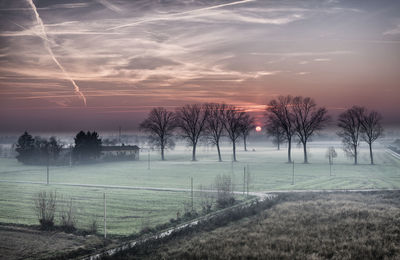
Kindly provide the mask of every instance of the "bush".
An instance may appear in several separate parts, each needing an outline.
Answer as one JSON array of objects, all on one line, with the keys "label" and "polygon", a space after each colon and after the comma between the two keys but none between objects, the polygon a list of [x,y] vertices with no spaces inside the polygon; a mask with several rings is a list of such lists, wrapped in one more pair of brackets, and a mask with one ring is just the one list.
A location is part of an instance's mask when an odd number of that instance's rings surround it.
[{"label": "bush", "polygon": [[60,222],[62,230],[63,230],[66,232],[72,232],[76,230],[76,226],[75,209],[72,204],[72,198],[68,203],[67,201],[67,205],[63,205],[63,206],[60,212]]},{"label": "bush", "polygon": [[200,204],[201,206],[203,215],[204,214],[206,214],[211,213],[215,198],[215,194],[212,192],[210,192],[211,188],[210,187],[207,191],[201,184],[199,188],[198,196],[200,200]]},{"label": "bush", "polygon": [[92,219],[92,220],[89,227],[89,233],[94,234],[96,234],[98,230],[98,224],[96,220],[97,219]]},{"label": "bush", "polygon": [[232,181],[230,176],[226,175],[218,175],[216,178],[217,198],[216,202],[217,204],[217,208],[221,209],[224,208],[228,207],[234,204],[235,203],[235,199],[233,195],[232,188]]},{"label": "bush", "polygon": [[39,224],[40,222],[41,229],[48,230],[53,228],[54,226],[54,217],[56,209],[56,199],[57,195],[55,191],[47,193],[44,191],[38,193],[36,198],[34,199],[35,207],[35,211],[38,218]]}]

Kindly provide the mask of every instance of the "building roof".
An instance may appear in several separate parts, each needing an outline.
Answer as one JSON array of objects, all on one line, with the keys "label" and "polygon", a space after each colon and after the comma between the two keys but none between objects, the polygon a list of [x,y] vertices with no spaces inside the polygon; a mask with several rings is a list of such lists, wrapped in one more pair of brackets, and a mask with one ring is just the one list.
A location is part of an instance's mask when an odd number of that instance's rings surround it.
[{"label": "building roof", "polygon": [[140,149],[137,145],[124,145],[120,146],[102,146],[102,151],[136,151]]}]

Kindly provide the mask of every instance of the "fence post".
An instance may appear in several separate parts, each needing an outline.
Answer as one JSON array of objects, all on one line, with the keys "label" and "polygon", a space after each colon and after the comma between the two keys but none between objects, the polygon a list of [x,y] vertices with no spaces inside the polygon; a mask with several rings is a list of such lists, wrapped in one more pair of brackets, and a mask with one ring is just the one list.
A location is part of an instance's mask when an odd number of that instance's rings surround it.
[{"label": "fence post", "polygon": [[191,204],[192,212],[194,209],[193,194],[193,177],[191,177]]},{"label": "fence post", "polygon": [[245,194],[246,180],[246,168],[244,165],[243,178],[243,197]]},{"label": "fence post", "polygon": [[104,237],[106,240],[106,195],[104,191],[103,195],[104,209]]},{"label": "fence post", "polygon": [[292,185],[294,185],[295,181],[294,177],[295,179],[295,177],[294,173],[295,175],[294,171],[295,163],[293,159],[292,164]]},{"label": "fence post", "polygon": [[249,194],[249,188],[250,176],[250,172],[249,168],[250,170],[248,163],[247,165],[247,177],[246,175],[247,179],[247,197]]}]

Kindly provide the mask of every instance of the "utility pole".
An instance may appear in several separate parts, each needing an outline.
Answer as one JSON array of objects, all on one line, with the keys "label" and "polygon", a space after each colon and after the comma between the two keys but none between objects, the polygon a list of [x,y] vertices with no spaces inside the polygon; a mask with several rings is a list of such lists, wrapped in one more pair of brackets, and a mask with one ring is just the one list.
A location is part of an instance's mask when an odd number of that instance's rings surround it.
[{"label": "utility pole", "polygon": [[292,164],[292,185],[294,185],[295,179],[294,180],[295,176],[294,169],[295,163],[293,159]]},{"label": "utility pole", "polygon": [[119,142],[121,145],[121,127],[120,125],[118,131],[119,129]]},{"label": "utility pole", "polygon": [[150,170],[150,148],[148,148],[148,170]]},{"label": "utility pole", "polygon": [[72,153],[73,151],[72,144],[70,144],[70,149],[69,164],[71,168],[72,166]]},{"label": "utility pole", "polygon": [[47,161],[47,185],[49,185],[49,161]]},{"label": "utility pole", "polygon": [[49,162],[50,158],[48,157],[50,157],[49,153],[49,149],[47,147],[47,163],[46,167],[47,175],[47,185],[49,185]]},{"label": "utility pole", "polygon": [[104,209],[104,237],[106,240],[106,195],[104,191],[103,195]]}]

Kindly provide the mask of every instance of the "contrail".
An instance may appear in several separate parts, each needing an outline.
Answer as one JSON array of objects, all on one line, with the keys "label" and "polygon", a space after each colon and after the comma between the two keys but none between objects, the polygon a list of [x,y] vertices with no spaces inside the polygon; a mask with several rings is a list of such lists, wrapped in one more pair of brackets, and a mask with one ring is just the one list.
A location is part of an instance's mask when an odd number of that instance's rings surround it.
[{"label": "contrail", "polygon": [[43,41],[45,46],[53,60],[63,73],[66,78],[72,83],[74,87],[74,91],[78,94],[83,101],[85,106],[87,105],[86,99],[85,95],[81,92],[78,86],[75,82],[60,63],[59,62],[55,56],[49,44],[49,42],[42,19],[40,17],[36,7],[32,0],[27,0],[29,4],[32,8],[35,14],[37,22],[40,25],[42,37],[41,38],[46,40]]},{"label": "contrail", "polygon": [[155,21],[160,20],[168,20],[168,17],[178,16],[180,15],[184,15],[201,11],[204,11],[216,9],[228,6],[231,6],[255,1],[257,0],[241,0],[239,1],[217,5],[196,9],[182,12],[178,13],[173,13],[164,17],[158,17],[146,19],[131,23],[117,26],[107,29],[108,30],[112,30],[127,27],[138,25],[143,23]]}]

